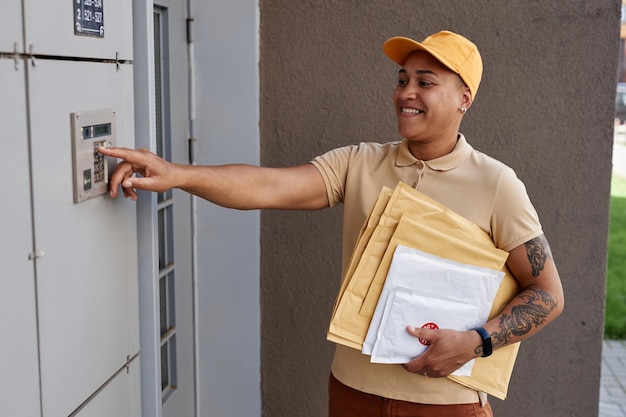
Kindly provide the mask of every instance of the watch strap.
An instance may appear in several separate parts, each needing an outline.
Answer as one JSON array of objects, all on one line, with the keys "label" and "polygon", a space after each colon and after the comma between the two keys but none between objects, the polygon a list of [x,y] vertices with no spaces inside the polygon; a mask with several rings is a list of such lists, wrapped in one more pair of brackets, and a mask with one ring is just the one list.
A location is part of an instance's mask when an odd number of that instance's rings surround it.
[{"label": "watch strap", "polygon": [[483,342],[483,344],[482,351],[483,349],[482,357],[487,357],[491,355],[493,350],[491,338],[488,332],[482,327],[477,327],[472,329],[473,330],[477,332],[481,337]]}]

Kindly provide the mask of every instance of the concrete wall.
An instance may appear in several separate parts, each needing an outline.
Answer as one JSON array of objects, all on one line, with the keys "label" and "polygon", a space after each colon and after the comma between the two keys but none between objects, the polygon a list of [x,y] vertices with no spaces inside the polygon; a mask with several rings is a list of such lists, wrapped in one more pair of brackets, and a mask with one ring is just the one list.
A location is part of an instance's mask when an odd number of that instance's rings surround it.
[{"label": "concrete wall", "polygon": [[[381,45],[389,36],[404,35],[420,39],[443,28],[463,33],[478,45],[484,58],[484,79],[476,99],[461,128],[472,145],[512,166],[525,183],[538,211],[565,284],[566,308],[563,316],[548,329],[522,345],[507,401],[492,400],[497,416],[541,415],[562,416],[597,416],[602,334],[614,102],[621,2],[617,0],[552,2],[435,1],[319,1],[261,0],[261,163],[280,166],[305,162],[332,147],[363,141],[386,141],[398,139],[391,99],[397,67],[382,54]],[[334,347],[324,339],[340,276],[341,208],[314,213],[264,211],[261,224],[262,375],[264,417],[325,415],[328,371]]]}]

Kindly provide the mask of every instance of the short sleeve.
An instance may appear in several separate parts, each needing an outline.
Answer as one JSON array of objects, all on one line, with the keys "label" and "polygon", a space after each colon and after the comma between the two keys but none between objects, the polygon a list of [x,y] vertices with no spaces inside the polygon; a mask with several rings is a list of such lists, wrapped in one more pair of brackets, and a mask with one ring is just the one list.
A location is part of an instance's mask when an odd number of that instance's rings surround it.
[{"label": "short sleeve", "polygon": [[326,186],[329,205],[332,207],[344,202],[345,194],[345,188],[351,156],[357,151],[357,145],[351,145],[334,149],[314,158],[311,162],[320,172]]},{"label": "short sleeve", "polygon": [[502,174],[494,201],[491,219],[491,228],[492,238],[497,247],[509,252],[516,247],[542,234],[542,228],[536,211],[529,197],[525,186],[512,169],[507,167]]}]

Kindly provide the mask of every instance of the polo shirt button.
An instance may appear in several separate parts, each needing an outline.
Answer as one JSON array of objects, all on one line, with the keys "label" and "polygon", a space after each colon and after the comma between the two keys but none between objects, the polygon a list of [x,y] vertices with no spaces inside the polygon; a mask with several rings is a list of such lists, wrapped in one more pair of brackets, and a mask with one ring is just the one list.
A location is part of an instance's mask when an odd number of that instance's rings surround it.
[{"label": "polo shirt button", "polygon": [[413,187],[411,188],[416,188],[417,187],[417,183],[415,182],[414,183],[413,182],[411,186]]}]

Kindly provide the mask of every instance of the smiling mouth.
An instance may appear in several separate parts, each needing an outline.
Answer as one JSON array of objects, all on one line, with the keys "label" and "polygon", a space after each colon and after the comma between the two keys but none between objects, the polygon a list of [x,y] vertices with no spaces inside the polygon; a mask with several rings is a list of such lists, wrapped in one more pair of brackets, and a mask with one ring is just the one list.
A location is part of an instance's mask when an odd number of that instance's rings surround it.
[{"label": "smiling mouth", "polygon": [[425,113],[421,110],[420,110],[412,108],[401,107],[400,109],[401,113],[410,114],[418,114]]}]

